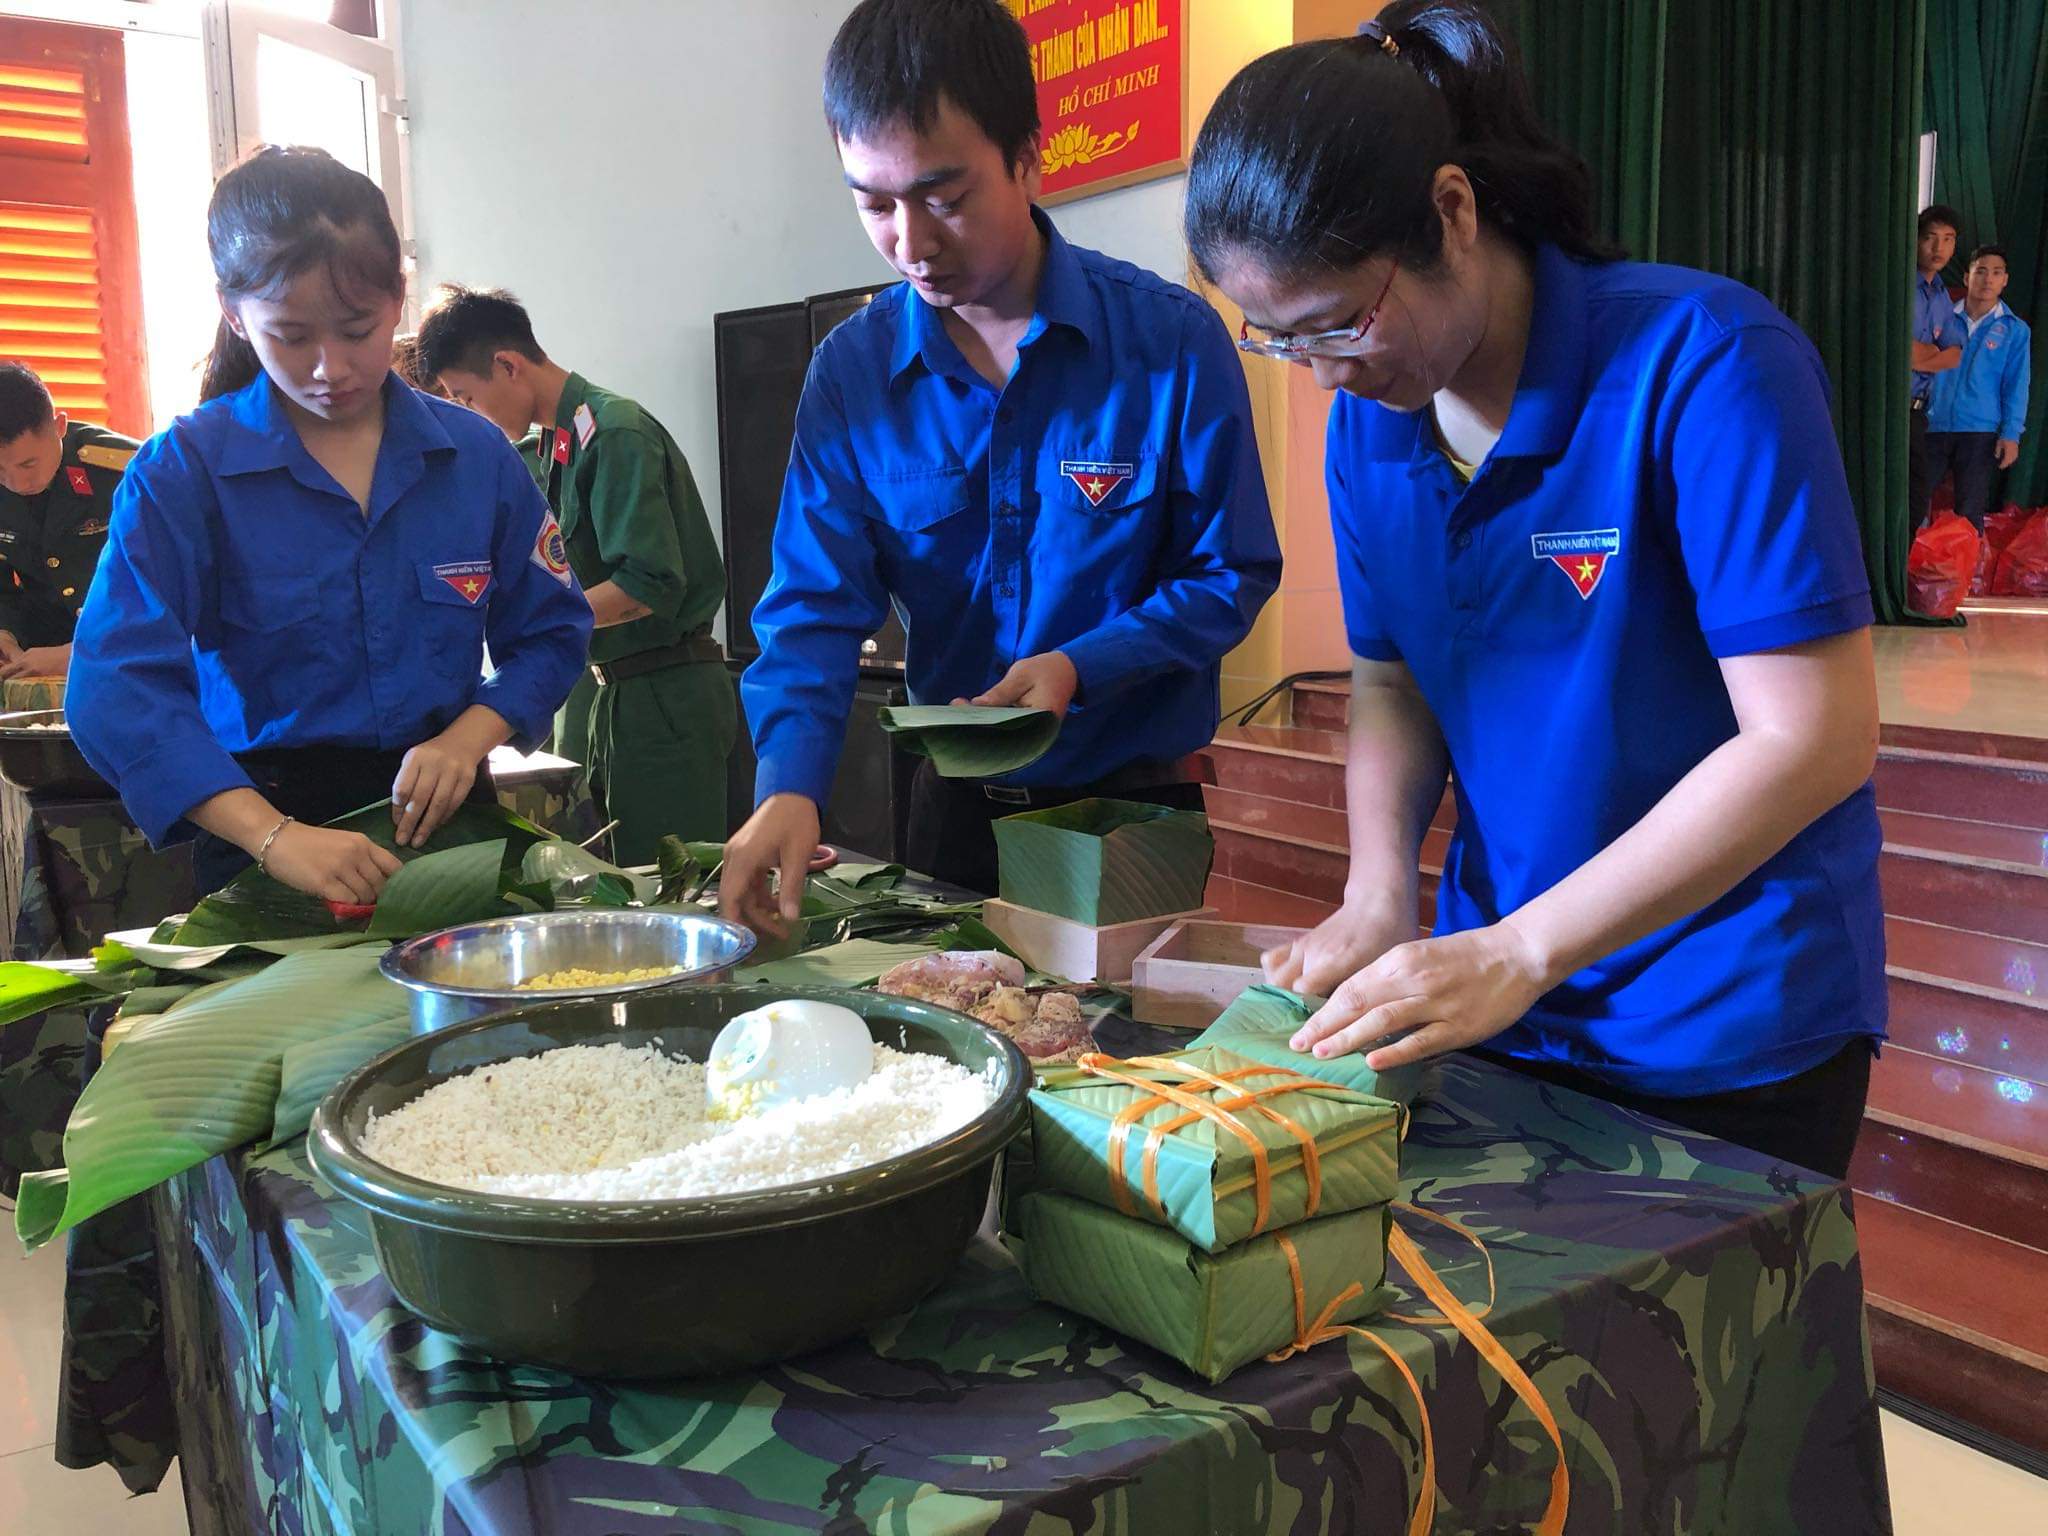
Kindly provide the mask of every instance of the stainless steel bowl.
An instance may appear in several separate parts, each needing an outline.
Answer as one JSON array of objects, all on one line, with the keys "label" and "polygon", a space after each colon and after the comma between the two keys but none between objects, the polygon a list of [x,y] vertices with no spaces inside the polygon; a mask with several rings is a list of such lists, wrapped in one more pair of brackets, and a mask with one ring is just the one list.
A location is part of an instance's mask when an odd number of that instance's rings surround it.
[{"label": "stainless steel bowl", "polygon": [[[463,925],[431,933],[392,948],[380,963],[383,974],[411,992],[413,1033],[425,1034],[511,1007],[573,998],[618,999],[667,987],[724,980],[756,947],[752,931],[708,914],[669,910],[594,909],[518,916]],[[520,989],[523,980],[567,969],[618,971],[659,966],[681,966],[679,973],[602,987],[566,989]]]}]

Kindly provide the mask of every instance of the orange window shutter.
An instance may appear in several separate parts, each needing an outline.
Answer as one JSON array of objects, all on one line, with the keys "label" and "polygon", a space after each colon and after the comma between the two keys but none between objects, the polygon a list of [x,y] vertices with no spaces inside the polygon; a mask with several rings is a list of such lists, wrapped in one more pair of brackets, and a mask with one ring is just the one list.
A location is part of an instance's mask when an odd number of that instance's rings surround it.
[{"label": "orange window shutter", "polygon": [[131,435],[147,436],[151,428],[141,319],[139,262],[121,37],[103,28],[0,19],[0,359],[23,362],[44,379],[59,410]]}]

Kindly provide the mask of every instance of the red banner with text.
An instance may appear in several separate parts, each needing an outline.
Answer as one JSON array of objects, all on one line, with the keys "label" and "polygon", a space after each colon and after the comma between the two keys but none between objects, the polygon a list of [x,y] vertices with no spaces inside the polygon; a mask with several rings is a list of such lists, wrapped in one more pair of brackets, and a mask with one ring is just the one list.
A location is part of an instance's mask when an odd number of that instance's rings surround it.
[{"label": "red banner with text", "polygon": [[1043,132],[1043,194],[1049,201],[1107,184],[1121,185],[1173,172],[1181,167],[1184,124],[1185,0],[1005,0],[1029,36]]}]

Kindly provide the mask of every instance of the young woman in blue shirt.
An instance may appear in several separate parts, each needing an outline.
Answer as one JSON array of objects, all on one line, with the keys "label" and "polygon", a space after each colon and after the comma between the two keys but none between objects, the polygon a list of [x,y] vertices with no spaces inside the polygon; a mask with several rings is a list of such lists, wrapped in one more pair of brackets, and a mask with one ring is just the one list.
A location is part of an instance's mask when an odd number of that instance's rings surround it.
[{"label": "young woman in blue shirt", "polygon": [[[336,901],[372,903],[399,862],[370,838],[319,824],[388,797],[399,844],[420,846],[466,798],[488,791],[487,753],[509,739],[538,744],[581,667],[591,620],[541,496],[511,447],[483,417],[412,390],[388,368],[404,289],[398,238],[381,191],[319,150],[269,148],[222,178],[209,209],[209,237],[223,317],[200,405],[142,448],[115,499],[110,540],[78,626],[66,704],[84,755],[116,786],[139,826],[157,843],[196,827],[195,876],[201,895],[256,860],[284,884]],[[482,674],[486,641],[495,670]]]}]

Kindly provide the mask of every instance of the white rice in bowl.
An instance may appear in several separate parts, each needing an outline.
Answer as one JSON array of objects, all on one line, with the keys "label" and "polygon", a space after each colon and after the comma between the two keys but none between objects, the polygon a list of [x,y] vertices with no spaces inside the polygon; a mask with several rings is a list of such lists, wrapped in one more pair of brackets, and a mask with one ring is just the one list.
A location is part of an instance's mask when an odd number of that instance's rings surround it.
[{"label": "white rice in bowl", "polygon": [[362,1138],[363,1152],[381,1164],[423,1180],[489,1193],[553,1200],[641,1201],[731,1194],[808,1181],[883,1162],[947,1136],[983,1113],[995,1100],[990,1080],[942,1057],[875,1046],[875,1072],[857,1087],[724,1121],[707,1115],[704,1067],[646,1047],[607,1045],[566,1047],[477,1069],[441,1083],[399,1109],[371,1119]]}]

